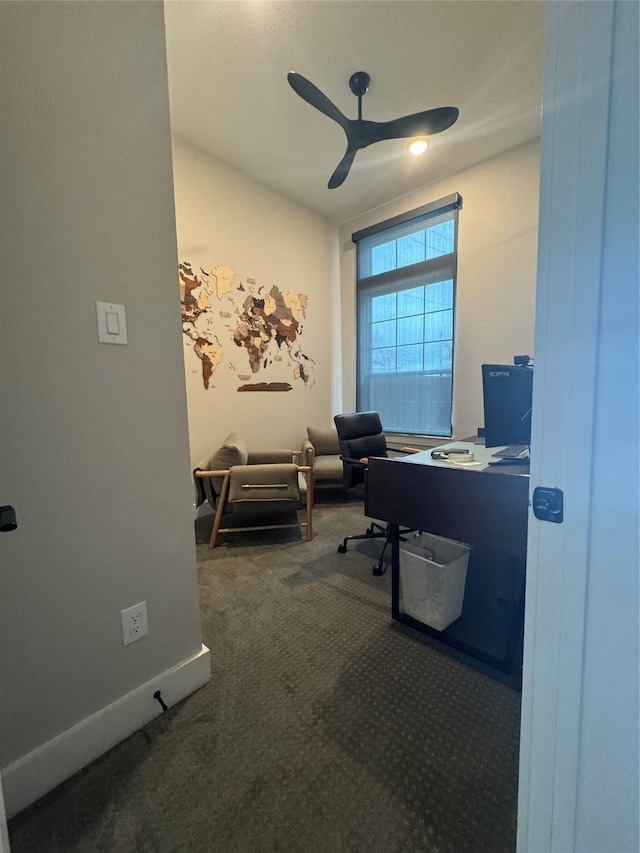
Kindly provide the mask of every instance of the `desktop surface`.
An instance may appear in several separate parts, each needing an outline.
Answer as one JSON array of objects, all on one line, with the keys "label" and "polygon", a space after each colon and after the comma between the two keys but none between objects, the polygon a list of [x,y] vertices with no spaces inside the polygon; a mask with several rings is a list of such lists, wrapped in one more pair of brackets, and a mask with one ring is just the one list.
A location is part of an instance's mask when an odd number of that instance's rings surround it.
[{"label": "desktop surface", "polygon": [[[487,448],[473,439],[468,438],[461,441],[454,441],[417,453],[395,458],[395,461],[416,465],[431,465],[451,469],[463,469],[469,471],[498,473],[527,476],[529,472],[529,458],[519,458],[502,460],[495,455],[508,445]],[[444,451],[450,452],[456,449],[469,452],[468,456],[473,454],[473,460],[469,461],[433,458],[433,452]]]}]

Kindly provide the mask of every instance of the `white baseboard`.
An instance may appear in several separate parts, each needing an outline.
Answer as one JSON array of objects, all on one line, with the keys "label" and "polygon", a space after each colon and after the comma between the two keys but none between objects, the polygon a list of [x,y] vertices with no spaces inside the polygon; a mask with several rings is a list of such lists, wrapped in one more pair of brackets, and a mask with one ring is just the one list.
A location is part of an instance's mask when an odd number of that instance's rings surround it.
[{"label": "white baseboard", "polygon": [[204,644],[199,652],[132,691],[16,761],[1,771],[7,817],[10,818],[162,713],[162,708],[153,695],[159,689],[166,706],[171,707],[210,680],[210,651]]}]

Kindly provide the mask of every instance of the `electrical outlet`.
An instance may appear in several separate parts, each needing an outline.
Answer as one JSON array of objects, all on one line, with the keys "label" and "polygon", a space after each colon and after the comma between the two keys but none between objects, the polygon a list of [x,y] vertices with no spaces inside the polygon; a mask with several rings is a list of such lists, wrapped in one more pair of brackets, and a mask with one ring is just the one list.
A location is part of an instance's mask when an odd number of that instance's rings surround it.
[{"label": "electrical outlet", "polygon": [[121,611],[123,642],[125,646],[138,640],[149,634],[148,624],[147,607],[146,601],[143,601],[138,604]]}]

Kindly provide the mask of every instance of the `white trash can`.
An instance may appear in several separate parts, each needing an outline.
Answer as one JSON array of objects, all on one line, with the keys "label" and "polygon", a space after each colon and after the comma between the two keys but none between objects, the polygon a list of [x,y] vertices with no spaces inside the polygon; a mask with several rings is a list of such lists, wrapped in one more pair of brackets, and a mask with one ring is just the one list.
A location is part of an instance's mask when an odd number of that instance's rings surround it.
[{"label": "white trash can", "polygon": [[439,631],[443,631],[461,615],[465,589],[468,560],[471,545],[431,534],[422,533],[400,544],[400,611]]}]

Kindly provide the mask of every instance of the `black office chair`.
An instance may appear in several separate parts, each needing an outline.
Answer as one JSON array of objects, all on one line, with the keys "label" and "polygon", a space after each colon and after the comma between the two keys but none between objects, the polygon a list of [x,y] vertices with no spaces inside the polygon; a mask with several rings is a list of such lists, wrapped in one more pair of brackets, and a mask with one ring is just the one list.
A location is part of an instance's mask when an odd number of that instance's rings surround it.
[{"label": "black office chair", "polygon": [[[356,413],[336,415],[334,419],[340,444],[341,456],[343,464],[343,484],[345,489],[353,490],[360,486],[364,486],[365,513],[366,516],[366,486],[367,462],[369,457],[387,457],[386,441],[379,416],[376,412],[358,412]],[[365,533],[347,536],[338,548],[339,553],[346,553],[348,541],[380,538],[385,540],[380,556],[372,571],[374,575],[381,576],[386,572],[384,557],[390,538],[390,528],[372,521]]]}]

